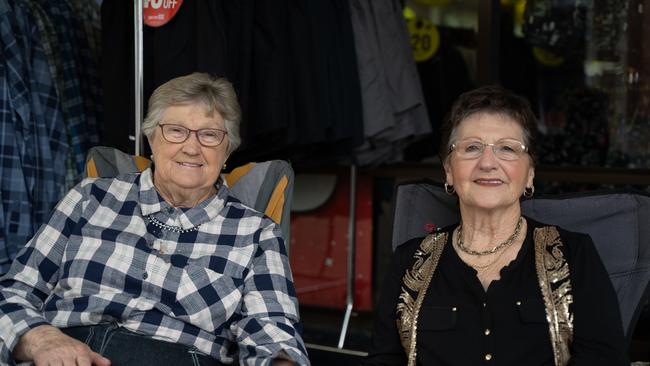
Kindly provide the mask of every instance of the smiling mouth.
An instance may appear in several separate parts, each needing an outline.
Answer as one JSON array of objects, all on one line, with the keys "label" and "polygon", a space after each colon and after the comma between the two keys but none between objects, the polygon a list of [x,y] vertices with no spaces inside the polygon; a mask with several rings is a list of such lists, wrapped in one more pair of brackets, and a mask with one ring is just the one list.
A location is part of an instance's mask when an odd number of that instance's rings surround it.
[{"label": "smiling mouth", "polygon": [[177,164],[184,167],[197,168],[204,166],[202,165],[204,164],[196,163],[182,162],[178,162]]},{"label": "smiling mouth", "polygon": [[497,185],[503,184],[503,181],[499,179],[478,179],[474,181],[474,182],[480,185],[496,186]]}]

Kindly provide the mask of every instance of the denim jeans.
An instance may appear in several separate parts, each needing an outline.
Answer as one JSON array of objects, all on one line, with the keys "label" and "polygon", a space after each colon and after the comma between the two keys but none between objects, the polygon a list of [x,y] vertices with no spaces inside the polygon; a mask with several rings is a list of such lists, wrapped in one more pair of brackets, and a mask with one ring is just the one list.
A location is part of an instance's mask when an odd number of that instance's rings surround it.
[{"label": "denim jeans", "polygon": [[221,363],[189,346],[157,340],[147,336],[138,334],[120,327],[115,324],[101,324],[93,326],[74,327],[61,329],[65,334],[85,343],[94,351],[111,360],[111,366],[135,366],[148,365],[163,366],[167,365],[190,366],[222,366]]}]

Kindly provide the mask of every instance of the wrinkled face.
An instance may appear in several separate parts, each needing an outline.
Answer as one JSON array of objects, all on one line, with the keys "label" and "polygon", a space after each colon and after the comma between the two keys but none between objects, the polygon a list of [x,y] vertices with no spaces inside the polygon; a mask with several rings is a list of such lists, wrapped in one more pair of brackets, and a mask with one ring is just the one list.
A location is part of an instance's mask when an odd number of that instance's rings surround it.
[{"label": "wrinkled face", "polygon": [[[481,155],[475,159],[462,159],[456,151],[452,151],[444,165],[447,183],[453,185],[458,195],[461,208],[491,210],[519,208],[519,199],[523,194],[525,187],[533,186],[534,170],[530,156],[526,152],[517,160],[507,161],[498,158],[491,147],[487,146]],[[493,143],[509,139],[524,141],[523,131],[520,125],[508,116],[492,113],[477,113],[471,115],[461,122],[457,130],[455,141],[461,141],[465,139],[476,139],[486,143]]]},{"label": "wrinkled face", "polygon": [[[223,165],[227,159],[228,136],[226,135],[220,145],[213,147],[205,147],[200,144],[195,133],[191,132],[187,141],[180,143],[173,143],[166,141],[163,137],[161,128],[157,126],[154,133],[149,140],[152,151],[155,166],[154,179],[156,186],[170,193],[183,192],[194,190],[198,196],[207,190],[211,190],[219,176]],[[207,115],[205,106],[201,104],[172,105],[165,110],[160,124],[175,124],[194,130],[209,128],[225,130],[225,122],[219,113],[214,111],[211,116]]]}]

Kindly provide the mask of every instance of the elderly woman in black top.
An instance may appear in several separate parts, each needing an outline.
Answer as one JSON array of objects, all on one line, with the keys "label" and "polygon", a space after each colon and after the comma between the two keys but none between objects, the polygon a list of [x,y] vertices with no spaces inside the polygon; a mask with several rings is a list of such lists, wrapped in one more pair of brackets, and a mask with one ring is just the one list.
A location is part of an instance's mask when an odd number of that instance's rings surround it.
[{"label": "elderly woman in black top", "polygon": [[616,295],[606,272],[589,236],[537,222],[522,216],[519,199],[533,195],[534,159],[532,134],[535,129],[535,120],[527,101],[499,87],[487,86],[462,94],[454,104],[443,135],[441,154],[446,177],[445,188],[448,194],[458,194],[461,219],[459,224],[444,228],[426,237],[410,241],[398,248],[378,306],[372,346],[366,365],[573,365],[626,365],[622,328]]},{"label": "elderly woman in black top", "polygon": [[15,260],[10,270],[0,281],[0,364],[31,360],[37,365],[161,365],[216,365],[236,363],[252,365],[310,364],[298,329],[298,308],[281,231],[269,218],[232,198],[219,176],[224,163],[240,143],[239,130],[240,110],[233,87],[228,81],[197,73],[174,79],[160,86],[152,95],[143,128],[153,151],[153,166],[141,173],[121,175],[115,178],[86,179],[69,192],[57,206],[48,222],[39,230]]}]

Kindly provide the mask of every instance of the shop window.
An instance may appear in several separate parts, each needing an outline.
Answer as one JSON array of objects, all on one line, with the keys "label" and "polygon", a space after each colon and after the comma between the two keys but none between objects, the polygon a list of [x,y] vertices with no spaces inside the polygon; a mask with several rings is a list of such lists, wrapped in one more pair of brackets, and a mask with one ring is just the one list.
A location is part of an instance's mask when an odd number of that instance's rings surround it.
[{"label": "shop window", "polygon": [[650,168],[650,63],[650,16],[644,6],[650,3],[640,0],[625,1],[617,0],[587,1],[571,0],[506,0],[502,2],[501,24],[500,77],[505,86],[525,95],[531,100],[539,118],[541,164],[556,165],[645,169]]}]

